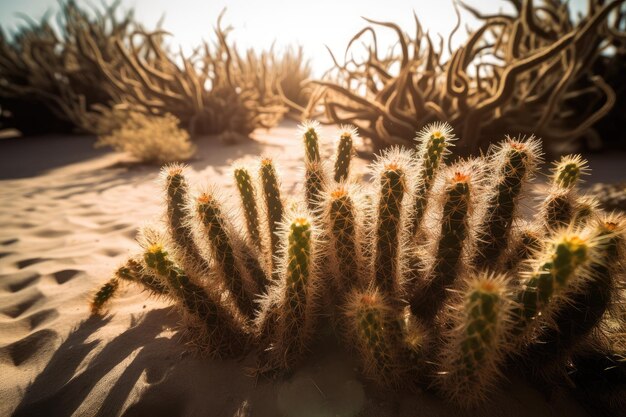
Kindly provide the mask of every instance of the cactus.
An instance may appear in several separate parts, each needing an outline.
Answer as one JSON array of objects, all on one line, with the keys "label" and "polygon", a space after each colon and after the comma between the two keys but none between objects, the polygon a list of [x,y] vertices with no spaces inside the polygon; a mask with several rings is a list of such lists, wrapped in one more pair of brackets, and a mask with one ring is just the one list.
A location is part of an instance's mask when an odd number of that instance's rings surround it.
[{"label": "cactus", "polygon": [[352,287],[364,284],[361,280],[361,270],[364,260],[360,246],[362,236],[360,230],[361,226],[357,219],[357,208],[353,197],[355,193],[345,186],[340,185],[325,197],[325,209],[324,216],[328,229],[330,243],[329,254],[332,261],[333,279],[336,299],[340,300]]},{"label": "cactus", "polygon": [[334,181],[338,183],[346,181],[349,175],[351,159],[354,151],[353,147],[354,139],[358,137],[356,129],[352,126],[342,126],[339,141],[338,141],[334,167]]},{"label": "cactus", "polygon": [[190,215],[188,204],[188,185],[184,174],[185,166],[178,164],[172,164],[164,167],[161,172],[165,185],[167,197],[167,225],[174,244],[181,258],[179,261],[186,269],[198,274],[202,274],[210,269],[208,262],[202,256],[193,238],[193,231],[188,222]]},{"label": "cactus", "polygon": [[305,163],[305,191],[307,204],[310,211],[314,213],[319,211],[323,193],[326,187],[327,182],[325,168],[322,162],[316,161]]},{"label": "cactus", "polygon": [[269,264],[272,270],[275,268],[276,255],[278,254],[279,248],[278,226],[282,220],[283,214],[283,203],[281,199],[279,184],[275,168],[270,158],[263,158],[261,161],[259,175],[262,187],[267,219],[267,238],[269,250]]},{"label": "cactus", "polygon": [[567,298],[567,302],[562,304],[552,315],[552,322],[544,328],[538,340],[531,344],[524,354],[533,372],[549,378],[554,372],[563,371],[568,357],[574,349],[582,343],[599,323],[611,304],[616,284],[616,269],[615,265],[619,263],[623,251],[626,220],[620,216],[613,215],[597,221],[590,225],[592,232],[600,242],[600,252],[597,259],[592,259],[589,271],[582,275],[580,281]]},{"label": "cactus", "polygon": [[394,310],[391,303],[387,300],[382,292],[376,289],[370,289],[363,291],[357,290],[350,294],[346,307],[346,319],[352,344],[356,349],[365,375],[382,386],[395,386],[401,384],[401,366],[399,361],[398,342],[402,335],[393,332],[397,327],[394,322],[397,323],[398,317],[394,316]]},{"label": "cactus", "polygon": [[410,173],[409,156],[396,148],[383,155],[378,162],[379,173],[378,178],[379,183],[376,231],[374,254],[374,281],[380,290],[394,301],[399,296],[401,267],[400,258],[404,224],[406,220],[406,210],[402,204],[407,190],[407,169]]},{"label": "cactus", "polygon": [[[289,368],[306,350],[311,339],[315,323],[315,311],[317,307],[318,267],[316,232],[309,215],[302,211],[296,210],[288,216],[283,229],[284,251],[280,273],[280,279],[269,291],[269,296],[264,302],[264,309],[274,309],[274,312],[266,312],[264,318],[275,321],[273,342],[269,350],[270,357],[267,365],[270,369],[277,367],[282,369]],[[267,327],[267,323],[260,323],[261,328]]]},{"label": "cactus", "polygon": [[412,216],[412,233],[415,234],[419,231],[426,207],[430,191],[434,183],[435,177],[445,156],[449,152],[448,148],[455,139],[452,133],[452,128],[446,123],[437,123],[426,126],[419,134],[416,139],[418,141],[419,173],[419,177],[415,191],[414,202],[414,210]]},{"label": "cactus", "polygon": [[580,235],[571,231],[566,231],[555,236],[540,259],[537,267],[525,282],[517,297],[518,306],[513,310],[516,321],[514,331],[517,336],[523,333],[528,334],[537,327],[537,317],[541,312],[543,321],[554,312],[553,301],[563,295],[576,279],[578,273],[590,264],[591,260],[597,260],[597,240],[590,236]]},{"label": "cactus", "polygon": [[582,176],[588,172],[587,161],[583,159],[578,155],[573,156],[566,156],[555,162],[552,171],[552,187],[546,198],[542,204],[539,214],[548,230],[554,230],[565,227],[571,223],[575,213],[575,207],[577,186]]},{"label": "cactus", "polygon": [[92,300],[91,307],[91,311],[93,315],[99,315],[101,312],[105,304],[110,301],[115,294],[118,289],[119,285],[119,280],[117,277],[113,277],[108,281],[97,291]]},{"label": "cactus", "polygon": [[517,203],[524,185],[532,175],[540,156],[539,149],[539,143],[532,137],[527,140],[515,140],[508,138],[493,152],[491,164],[495,167],[496,182],[487,199],[486,208],[477,239],[478,243],[472,265],[483,267],[492,267],[497,264],[503,251],[507,248],[509,241],[509,235],[516,213]]},{"label": "cactus", "polygon": [[299,126],[299,129],[302,134],[305,152],[305,163],[320,162],[321,160],[319,148],[319,123],[315,121],[307,121]]},{"label": "cactus", "polygon": [[200,343],[204,345],[203,353],[216,357],[237,355],[243,352],[248,337],[243,327],[230,312],[212,297],[199,285],[195,283],[178,267],[172,262],[168,253],[161,244],[157,243],[158,239],[154,240],[150,243],[151,238],[146,238],[144,260],[148,268],[168,285],[170,294],[178,300],[186,313],[193,319],[200,319],[204,329],[196,343]]},{"label": "cactus", "polygon": [[251,176],[247,169],[243,167],[237,167],[234,171],[234,175],[237,187],[240,195],[241,203],[246,223],[247,231],[249,237],[257,251],[261,252],[263,249],[260,231],[260,224],[256,201],[256,195]]},{"label": "cactus", "polygon": [[142,260],[131,257],[127,262],[116,271],[116,277],[122,280],[136,283],[147,289],[152,294],[158,296],[168,295],[168,287],[154,275],[149,273],[144,266]]},{"label": "cactus", "polygon": [[554,163],[552,177],[552,182],[554,186],[563,189],[571,189],[578,185],[582,175],[586,175],[588,171],[588,163],[579,155],[568,155],[563,157],[558,161]]},{"label": "cactus", "polygon": [[500,367],[506,357],[508,332],[510,321],[511,302],[505,276],[482,274],[468,283],[459,306],[452,307],[454,324],[446,333],[441,354],[441,362],[437,376],[438,385],[445,395],[457,403],[468,408],[475,407],[485,402],[490,392],[494,390],[497,382],[502,379]]},{"label": "cactus", "polygon": [[[270,158],[261,160],[256,187],[246,168],[238,167],[234,174],[242,209],[229,216],[213,192],[200,193],[192,202],[182,167],[174,166],[165,169],[167,209],[166,235],[145,230],[141,242],[143,254],[131,257],[95,295],[92,313],[99,314],[122,282],[131,283],[178,306],[189,341],[202,354],[213,356],[240,356],[254,349],[261,374],[294,370],[319,336],[334,337],[356,352],[364,374],[383,388],[434,389],[460,407],[482,406],[501,380],[499,368],[505,358],[507,367],[523,371],[527,378],[543,377],[549,384],[573,364],[583,367],[584,375],[597,375],[594,364],[609,363],[618,353],[617,343],[604,343],[604,339],[619,340],[619,317],[609,314],[620,294],[618,279],[626,270],[621,258],[626,235],[623,217],[598,210],[594,198],[578,195],[577,185],[587,166],[579,157],[564,158],[557,164],[539,214],[528,222],[516,204],[539,159],[538,141],[506,139],[487,156],[447,165],[443,160],[453,136],[451,130],[431,131],[423,139],[419,159],[412,150],[390,149],[372,165],[372,184],[359,184],[358,178],[348,178],[349,153],[347,137],[340,141],[335,167],[336,181],[328,180],[321,160],[316,125],[309,123],[302,133],[305,147],[305,194],[284,207],[276,171]],[[595,360],[582,353],[601,346],[608,360]],[[418,215],[419,234],[412,233]],[[264,203],[258,211],[256,197]],[[201,255],[210,255],[210,266]],[[503,269],[511,270],[505,281]]]},{"label": "cactus", "polygon": [[411,300],[411,309],[416,316],[428,321],[432,320],[441,307],[446,297],[446,292],[454,283],[458,275],[460,262],[466,239],[468,235],[468,218],[471,208],[472,187],[470,174],[462,171],[457,171],[447,179],[444,191],[444,200],[440,235],[433,267],[429,278],[415,294]]},{"label": "cactus", "polygon": [[246,275],[238,256],[234,248],[229,225],[223,215],[219,204],[211,193],[204,192],[196,200],[196,211],[204,233],[208,239],[215,270],[220,282],[225,282],[227,287],[237,306],[246,316],[253,317],[255,308],[254,298],[255,290],[254,285]]}]

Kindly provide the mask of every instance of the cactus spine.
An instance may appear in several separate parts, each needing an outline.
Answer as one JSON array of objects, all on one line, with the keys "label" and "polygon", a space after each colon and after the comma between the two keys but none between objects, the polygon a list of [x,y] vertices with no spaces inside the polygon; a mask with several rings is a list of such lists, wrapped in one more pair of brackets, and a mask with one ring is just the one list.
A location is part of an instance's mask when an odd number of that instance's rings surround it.
[{"label": "cactus spine", "polygon": [[[286,223],[286,229],[283,234],[285,241],[285,249],[281,274],[281,281],[274,286],[271,290],[265,306],[276,309],[274,313],[269,312],[265,318],[276,321],[275,325],[273,343],[270,350],[270,367],[289,368],[293,363],[306,349],[310,341],[315,323],[314,314],[316,307],[317,268],[316,259],[315,236],[309,216],[303,213],[294,213],[291,220]],[[262,328],[268,324],[261,324]]]},{"label": "cactus spine", "polygon": [[234,170],[234,175],[236,183],[240,196],[248,234],[249,237],[257,251],[261,252],[263,250],[260,232],[259,216],[257,208],[255,190],[250,174],[246,168],[241,167]]},{"label": "cactus spine", "polygon": [[97,291],[92,300],[91,306],[91,310],[92,314],[97,315],[101,312],[105,304],[110,301],[115,294],[119,287],[119,280],[117,277],[113,277],[108,281]]},{"label": "cactus spine", "polygon": [[550,325],[545,328],[539,338],[541,342],[536,342],[530,345],[525,355],[535,374],[539,373],[548,378],[551,373],[563,369],[570,352],[582,343],[594,328],[598,325],[611,303],[616,283],[615,265],[619,263],[624,244],[624,237],[623,233],[626,223],[621,216],[608,216],[590,226],[601,243],[599,258],[592,259],[589,271],[581,276],[580,282],[567,297],[567,303],[563,303],[554,313]]},{"label": "cactus spine", "polygon": [[305,191],[307,204],[310,211],[315,213],[319,210],[321,201],[323,197],[323,192],[326,186],[326,175],[323,164],[319,161],[305,162]]},{"label": "cactus spine", "polygon": [[518,306],[514,310],[516,322],[514,329],[516,334],[521,334],[529,329],[540,312],[544,315],[550,313],[546,309],[553,298],[560,296],[569,284],[574,280],[579,269],[589,263],[590,258],[594,258],[594,249],[592,240],[572,232],[564,232],[563,234],[556,236],[553,242],[549,245],[538,266],[527,280],[517,297]]},{"label": "cactus spine", "polygon": [[208,262],[202,256],[193,238],[193,232],[188,220],[190,216],[188,205],[188,187],[186,179],[184,175],[184,166],[177,164],[173,164],[163,168],[162,173],[166,185],[167,201],[167,223],[172,239],[181,258],[179,261],[185,268],[198,274],[202,274],[210,269]]},{"label": "cactus spine", "polygon": [[449,329],[442,345],[441,355],[443,359],[437,376],[439,385],[444,394],[463,407],[470,408],[479,405],[487,400],[488,395],[494,388],[501,374],[499,368],[505,357],[510,315],[510,301],[504,275],[492,276],[483,274],[469,283],[460,306],[452,309],[455,314],[453,327]]},{"label": "cactus spine", "polygon": [[116,277],[123,280],[137,283],[146,289],[151,293],[158,296],[163,295],[167,295],[168,289],[166,285],[155,276],[147,271],[141,260],[134,258],[129,258],[127,262],[116,271]]},{"label": "cactus spine", "polygon": [[239,261],[235,252],[226,220],[216,199],[209,193],[203,193],[196,199],[196,209],[205,234],[208,239],[214,265],[221,282],[225,282],[227,287],[231,294],[236,305],[246,316],[250,317],[254,315],[255,306],[253,298],[254,290]]},{"label": "cactus spine", "polygon": [[338,142],[334,167],[334,178],[335,182],[339,183],[347,180],[349,175],[350,165],[353,152],[353,137],[357,135],[355,127],[350,126],[342,126],[342,131]]},{"label": "cactus spine", "polygon": [[452,286],[457,277],[464,244],[468,234],[468,217],[470,209],[470,176],[461,172],[455,172],[453,176],[447,180],[444,192],[445,196],[440,235],[435,260],[430,279],[416,293],[411,302],[411,309],[418,317],[428,321],[432,320],[440,309],[446,297],[446,290]]},{"label": "cactus spine", "polygon": [[429,195],[441,163],[451,143],[454,139],[452,135],[452,128],[446,123],[436,123],[427,126],[419,133],[417,139],[419,142],[418,149],[420,169],[414,197],[414,210],[412,216],[412,231],[415,235],[419,230],[426,208]]},{"label": "cactus spine", "polygon": [[265,158],[261,160],[260,172],[259,176],[261,181],[266,211],[267,219],[269,250],[269,264],[274,271],[276,259],[279,249],[279,245],[278,226],[282,220],[283,214],[283,205],[280,194],[279,184],[275,168],[270,158]]},{"label": "cactus spine", "polygon": [[339,186],[328,195],[326,203],[326,215],[329,232],[330,244],[330,252],[334,267],[334,282],[338,297],[340,301],[349,289],[360,284],[360,270],[363,260],[361,252],[358,230],[359,226],[356,219],[356,208],[352,197],[344,186]]},{"label": "cactus spine", "polygon": [[552,187],[541,207],[540,215],[546,227],[550,230],[555,230],[570,224],[575,213],[575,209],[576,187],[582,175],[587,173],[587,161],[583,160],[578,154],[574,156],[565,156],[559,161],[555,163],[552,172]]},{"label": "cactus spine", "polygon": [[174,265],[164,247],[157,243],[151,243],[144,252],[144,260],[148,268],[166,283],[172,296],[178,300],[190,317],[200,319],[205,329],[202,343],[206,343],[206,352],[212,356],[229,356],[242,353],[247,337],[243,327],[238,324],[230,311],[225,310],[223,306],[211,298],[202,287],[193,282],[181,269]]},{"label": "cactus spine", "polygon": [[489,195],[483,221],[479,231],[477,239],[478,245],[476,254],[473,260],[473,265],[481,267],[492,267],[497,264],[502,252],[507,248],[509,241],[509,235],[516,211],[517,201],[524,185],[533,171],[538,154],[537,148],[539,144],[531,137],[528,141],[517,141],[510,139],[504,141],[493,155],[492,162],[497,168],[496,176],[497,180],[493,192]]},{"label": "cactus spine", "polygon": [[305,162],[320,162],[321,160],[319,149],[319,134],[318,136],[319,123],[312,121],[307,121],[299,127],[302,132],[303,139],[305,151]]},{"label": "cactus spine", "polygon": [[357,350],[364,374],[382,386],[398,385],[400,381],[400,372],[398,360],[398,339],[402,336],[393,331],[398,329],[397,323],[398,319],[394,314],[394,309],[390,303],[380,291],[375,288],[371,288],[363,291],[357,290],[350,295],[346,308],[346,315],[349,331],[349,336],[353,339],[352,343]]},{"label": "cactus spine", "polygon": [[391,160],[383,165],[383,169],[380,175],[380,191],[377,214],[376,237],[374,260],[375,264],[375,283],[382,292],[393,299],[398,295],[399,272],[400,266],[399,252],[403,215],[403,201],[406,191],[406,185],[405,170],[396,162]]}]

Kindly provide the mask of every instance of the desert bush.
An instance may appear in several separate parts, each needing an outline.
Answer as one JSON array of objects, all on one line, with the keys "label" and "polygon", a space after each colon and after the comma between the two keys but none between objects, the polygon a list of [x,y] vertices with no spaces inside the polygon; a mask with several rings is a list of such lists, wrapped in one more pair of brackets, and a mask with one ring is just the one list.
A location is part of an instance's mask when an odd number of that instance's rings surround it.
[{"label": "desert bush", "polygon": [[95,116],[91,112],[92,106],[105,105],[118,97],[108,86],[107,78],[86,50],[88,44],[93,45],[105,59],[121,59],[112,42],[115,37],[127,38],[136,26],[132,12],[120,13],[118,1],[100,9],[87,10],[71,0],[62,2],[57,18],[60,28],[57,32],[49,22],[49,16],[44,16],[40,22],[26,21],[11,39],[0,28],[0,107],[3,111],[2,121],[5,126],[15,128],[26,134],[59,131],[69,132],[77,128],[84,131],[91,131]]},{"label": "desert bush", "polygon": [[[340,140],[334,171],[320,159],[318,124],[308,122],[300,129],[304,150],[304,196],[284,196],[273,159],[264,156],[256,167],[235,166],[234,177],[242,201],[239,213],[227,212],[215,188],[193,195],[181,164],[163,167],[166,231],[157,226],[142,229],[141,252],[131,258],[94,297],[93,313],[100,313],[121,282],[131,282],[171,301],[182,313],[186,338],[199,354],[214,357],[230,357],[256,351],[259,372],[266,375],[295,368],[321,335],[331,333],[358,357],[363,374],[384,389],[416,390],[418,386],[429,387],[463,408],[482,407],[505,382],[504,370],[559,385],[580,361],[599,378],[609,378],[602,368],[594,368],[586,358],[607,358],[614,354],[607,340],[616,340],[620,333],[605,323],[624,318],[611,312],[620,301],[619,283],[626,271],[623,263],[626,217],[609,214],[583,201],[577,184],[587,168],[581,157],[567,157],[555,164],[541,210],[525,223],[518,207],[541,160],[540,142],[534,138],[508,138],[484,156],[450,163],[449,148],[455,135],[447,124],[429,125],[418,136],[418,147],[388,149],[372,164],[370,184],[345,169],[353,154],[342,149],[352,141]],[[595,384],[582,378],[577,386],[585,391]],[[344,128],[341,137],[357,134],[354,129]],[[624,378],[612,382],[617,390],[626,383]]]},{"label": "desert bush", "polygon": [[[148,30],[135,20],[131,10],[119,18],[118,1],[101,10],[80,8],[74,1],[62,2],[58,18],[61,23],[60,34],[53,29],[47,17],[38,22],[31,22],[21,28],[11,40],[0,30],[0,106],[5,127],[15,127],[28,134],[33,126],[46,129],[58,124],[64,130],[77,129],[93,133],[103,133],[96,128],[102,115],[117,107],[132,108],[145,113],[161,115],[172,113],[192,136],[228,132],[247,135],[256,128],[274,126],[288,110],[285,102],[304,106],[306,91],[300,88],[300,82],[309,76],[310,68],[305,61],[301,50],[288,49],[280,55],[273,50],[258,52],[250,50],[241,53],[229,38],[232,28],[221,26],[221,14],[214,30],[214,40],[204,42],[190,54],[174,53],[165,44],[167,33],[159,28]],[[34,116],[47,123],[28,123]]]},{"label": "desert bush", "polygon": [[[314,115],[329,123],[351,123],[378,148],[407,143],[413,132],[436,120],[446,121],[462,133],[459,148],[468,153],[474,152],[505,132],[512,131],[541,135],[550,151],[560,152],[585,138],[599,139],[593,125],[612,109],[616,100],[615,89],[593,67],[609,49],[616,39],[623,39],[623,27],[609,24],[609,14],[614,11],[619,12],[618,22],[623,20],[623,1],[590,1],[587,14],[576,20],[571,17],[568,6],[560,1],[548,1],[536,6],[532,1],[512,1],[514,14],[500,13],[485,15],[466,5],[460,3],[483,23],[457,48],[452,50],[449,43],[460,24],[450,33],[448,41],[450,59],[444,60],[444,42],[437,44],[422,28],[416,16],[416,30],[414,35],[405,32],[394,23],[367,20],[370,25],[358,32],[348,44],[345,56],[352,57],[342,64],[335,59],[335,68],[323,78],[314,82],[318,87],[305,115]],[[377,45],[375,27],[382,27],[395,31],[398,39],[397,46],[385,52]],[[362,60],[358,52],[352,53],[351,48],[368,33],[373,35]]]},{"label": "desert bush", "polygon": [[195,148],[189,140],[189,134],[179,127],[180,122],[175,116],[166,113],[162,116],[148,115],[134,111],[120,111],[112,115],[118,122],[112,129],[110,133],[99,136],[95,147],[109,146],[117,151],[126,152],[145,163],[160,164],[178,161],[185,161],[193,155]]}]

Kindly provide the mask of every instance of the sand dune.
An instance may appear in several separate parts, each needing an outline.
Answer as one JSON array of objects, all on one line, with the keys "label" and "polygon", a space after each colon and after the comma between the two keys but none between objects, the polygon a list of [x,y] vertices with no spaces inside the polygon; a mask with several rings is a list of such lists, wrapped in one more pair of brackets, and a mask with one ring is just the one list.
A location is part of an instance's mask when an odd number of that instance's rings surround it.
[{"label": "sand dune", "polygon": [[[327,342],[314,347],[312,357],[294,374],[276,381],[256,380],[247,376],[246,368],[255,364],[252,356],[239,361],[212,361],[188,355],[176,331],[177,315],[165,302],[147,298],[137,287],[124,287],[104,318],[89,317],[89,297],[137,247],[134,241],[138,225],[159,215],[161,209],[157,167],[134,166],[128,156],[89,151],[92,139],[82,138],[80,159],[71,157],[76,138],[49,138],[48,142],[38,138],[37,147],[15,142],[0,149],[3,179],[0,184],[0,415],[26,416],[144,416],[369,416],[458,415],[458,411],[428,393],[397,397],[376,391],[362,381],[349,354]],[[190,163],[191,182],[199,185],[216,183],[227,200],[234,191],[229,164],[236,160],[252,164],[260,153],[275,155],[281,166],[284,193],[299,193],[302,179],[300,144],[293,124],[286,124],[270,132],[257,132],[256,141],[226,147],[209,140],[200,141],[198,157]],[[544,399],[540,393],[521,383],[515,383],[495,399],[490,414],[511,416],[586,415],[572,398]],[[333,145],[326,142],[323,151],[329,156]]]}]

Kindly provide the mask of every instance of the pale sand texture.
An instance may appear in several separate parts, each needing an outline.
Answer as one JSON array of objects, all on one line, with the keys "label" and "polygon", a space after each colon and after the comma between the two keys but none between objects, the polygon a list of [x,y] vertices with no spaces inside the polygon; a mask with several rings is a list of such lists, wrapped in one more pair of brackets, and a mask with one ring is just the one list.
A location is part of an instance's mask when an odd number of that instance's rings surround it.
[{"label": "pale sand texture", "polygon": [[[240,361],[212,361],[187,355],[176,331],[177,315],[165,302],[149,299],[136,287],[124,285],[104,318],[89,318],[89,299],[95,289],[109,278],[113,270],[138,249],[135,239],[137,227],[161,213],[161,189],[157,182],[158,168],[131,165],[127,156],[91,151],[91,138],[28,138],[0,144],[1,177],[0,187],[0,415],[67,416],[247,416],[458,416],[460,412],[430,394],[403,395],[400,399],[364,384],[350,355],[331,343],[314,347],[311,357],[292,375],[273,381],[248,378],[245,368],[254,365],[253,355]],[[269,132],[257,132],[256,140],[228,147],[209,140],[200,141],[198,158],[190,163],[190,183],[197,185],[218,184],[224,199],[235,199],[229,164],[237,159],[253,169],[259,154],[273,155],[280,167],[283,194],[301,194],[301,149],[294,124],[287,123]],[[489,415],[516,416],[587,415],[575,401],[565,398],[545,399],[538,391],[516,382],[495,398]],[[334,128],[328,128],[322,152],[330,158]],[[357,169],[362,169],[366,163],[359,159]]]}]

